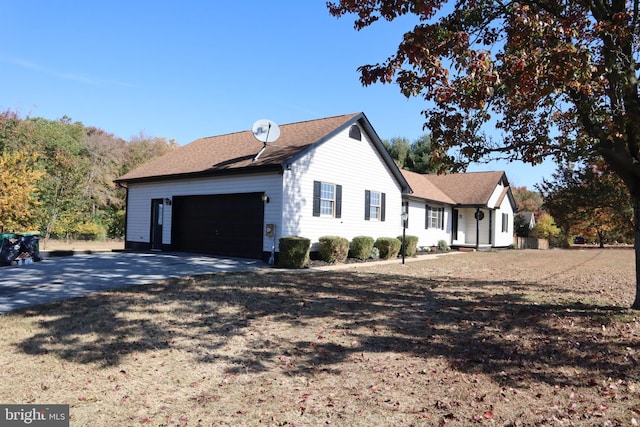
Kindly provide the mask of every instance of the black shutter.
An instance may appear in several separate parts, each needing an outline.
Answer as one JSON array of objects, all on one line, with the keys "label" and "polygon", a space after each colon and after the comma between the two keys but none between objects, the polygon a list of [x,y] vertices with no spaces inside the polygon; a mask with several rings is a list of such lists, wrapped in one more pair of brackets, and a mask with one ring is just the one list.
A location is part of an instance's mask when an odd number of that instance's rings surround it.
[{"label": "black shutter", "polygon": [[370,192],[369,190],[365,190],[365,220],[370,220]]},{"label": "black shutter", "polygon": [[381,214],[380,212],[381,218],[380,216],[381,221],[385,221],[386,209],[386,195],[385,193],[381,193]]},{"label": "black shutter", "polygon": [[441,212],[440,221],[440,229],[444,230],[445,229],[444,224],[444,217],[445,209],[443,208],[439,208]]},{"label": "black shutter", "polygon": [[313,186],[313,216],[320,216],[321,186],[321,182],[317,181],[314,181]]},{"label": "black shutter", "polygon": [[340,185],[336,185],[336,191],[335,198],[336,196],[335,205],[335,218],[341,218],[342,197],[342,186]]},{"label": "black shutter", "polygon": [[429,205],[425,205],[425,229],[429,229],[430,215],[430,211],[431,209]]}]

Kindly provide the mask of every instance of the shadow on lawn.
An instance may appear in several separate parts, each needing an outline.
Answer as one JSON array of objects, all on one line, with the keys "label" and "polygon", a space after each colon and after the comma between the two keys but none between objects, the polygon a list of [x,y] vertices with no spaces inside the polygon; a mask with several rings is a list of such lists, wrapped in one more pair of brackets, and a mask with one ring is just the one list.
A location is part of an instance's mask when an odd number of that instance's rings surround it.
[{"label": "shadow on lawn", "polygon": [[[287,272],[215,274],[132,288],[24,310],[25,315],[46,316],[40,325],[43,329],[20,344],[20,349],[27,354],[53,353],[58,357],[77,363],[98,363],[104,366],[117,365],[129,354],[170,348],[188,350],[196,359],[194,363],[224,362],[230,371],[257,372],[281,367],[294,374],[305,374],[320,370],[339,374],[344,367],[341,363],[369,352],[392,352],[427,358],[444,358],[451,367],[462,372],[489,374],[502,384],[514,386],[532,381],[563,385],[583,385],[592,380],[594,373],[614,378],[637,375],[636,362],[624,349],[637,346],[629,334],[608,330],[600,320],[627,313],[627,309],[571,303],[535,303],[526,298],[527,291],[543,292],[539,285],[489,281],[457,281],[444,278],[423,279],[397,275],[378,275],[354,272],[307,272]],[[228,351],[231,338],[243,338],[244,346],[236,351]],[[566,300],[576,299],[575,293],[566,295]],[[612,326],[619,328],[625,326],[620,322]]]}]

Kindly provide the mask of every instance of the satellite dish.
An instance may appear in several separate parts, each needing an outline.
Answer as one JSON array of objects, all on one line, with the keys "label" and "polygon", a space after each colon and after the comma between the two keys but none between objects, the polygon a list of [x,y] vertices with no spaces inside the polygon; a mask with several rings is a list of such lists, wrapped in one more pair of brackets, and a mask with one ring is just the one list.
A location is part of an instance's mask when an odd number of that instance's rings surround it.
[{"label": "satellite dish", "polygon": [[275,142],[279,138],[280,134],[280,130],[277,124],[271,120],[265,119],[260,119],[253,124],[252,131],[254,137],[259,141],[266,145]]},{"label": "satellite dish", "polygon": [[277,124],[271,120],[265,119],[260,119],[253,124],[252,129],[252,133],[255,138],[259,141],[263,143],[263,147],[256,155],[253,159],[254,162],[258,160],[259,156],[264,152],[268,144],[275,142],[280,136],[280,130]]}]

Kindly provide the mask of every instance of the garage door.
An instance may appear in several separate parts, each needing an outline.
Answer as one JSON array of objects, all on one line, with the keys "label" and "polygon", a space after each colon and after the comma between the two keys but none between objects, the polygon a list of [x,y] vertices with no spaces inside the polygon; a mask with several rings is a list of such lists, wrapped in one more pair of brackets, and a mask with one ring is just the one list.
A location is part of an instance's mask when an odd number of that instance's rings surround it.
[{"label": "garage door", "polygon": [[264,212],[264,205],[261,198],[263,193],[245,193],[242,194],[182,196],[174,196],[172,208],[172,249],[179,251],[259,259],[262,255],[262,236]]}]

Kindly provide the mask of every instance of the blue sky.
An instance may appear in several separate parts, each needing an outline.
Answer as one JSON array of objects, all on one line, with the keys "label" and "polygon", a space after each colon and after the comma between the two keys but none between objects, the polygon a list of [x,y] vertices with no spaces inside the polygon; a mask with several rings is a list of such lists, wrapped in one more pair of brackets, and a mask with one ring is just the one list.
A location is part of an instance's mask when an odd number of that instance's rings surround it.
[{"label": "blue sky", "polygon": [[[282,124],[363,111],[381,138],[405,137],[412,141],[424,134],[422,111],[426,105],[419,99],[406,99],[395,85],[361,86],[357,66],[384,61],[394,51],[403,34],[412,24],[409,17],[392,23],[382,22],[358,32],[354,30],[352,18],[336,19],[329,14],[324,0],[222,1],[136,1],[36,0],[30,1],[0,0],[3,43],[0,49],[0,109],[18,110],[19,114],[57,119],[65,115],[88,126],[96,126],[127,140],[141,132],[149,136],[173,138],[183,145],[197,138],[250,129],[256,119],[267,118]],[[469,170],[505,170],[511,184],[531,188],[555,170],[552,162],[533,168],[521,163],[494,163],[487,165],[472,165]]]}]

